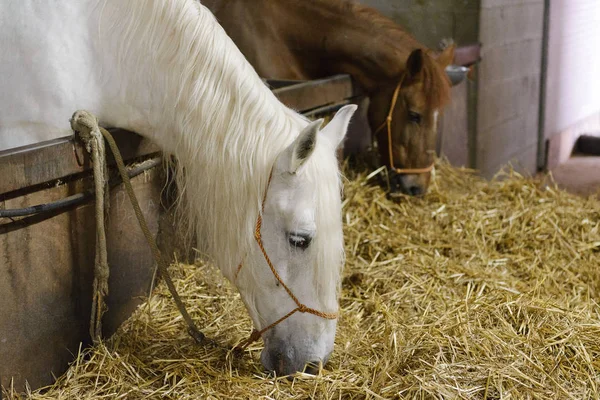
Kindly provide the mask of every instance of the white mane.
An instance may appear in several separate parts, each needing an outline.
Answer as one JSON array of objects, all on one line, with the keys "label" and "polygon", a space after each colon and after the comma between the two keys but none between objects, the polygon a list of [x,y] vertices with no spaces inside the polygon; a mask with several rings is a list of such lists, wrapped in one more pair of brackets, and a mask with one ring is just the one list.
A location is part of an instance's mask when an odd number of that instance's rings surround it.
[{"label": "white mane", "polygon": [[[133,81],[122,82],[124,96],[130,98],[143,87],[162,86],[162,90],[147,92],[148,97],[162,93],[165,97],[152,99],[151,121],[139,121],[140,126],[149,126],[150,134],[166,151],[177,155],[179,182],[185,205],[184,215],[196,231],[200,249],[214,259],[225,275],[231,279],[235,268],[247,250],[255,245],[253,231],[271,167],[279,153],[294,140],[308,120],[283,106],[263,83],[208,10],[193,0],[174,1],[144,1],[130,2],[131,10],[125,15],[114,15],[107,7],[103,11],[103,22],[100,32],[117,32],[118,64],[114,71],[131,71],[127,78],[135,77]],[[304,172],[308,179],[318,183],[316,223],[322,240],[316,240],[320,261],[317,265],[328,266],[315,274],[319,285],[338,285],[339,266],[331,261],[342,251],[343,243],[331,243],[327,230],[340,216],[340,203],[334,200],[340,189],[340,179],[335,173],[323,174],[322,170],[337,171],[336,159],[322,150],[322,154],[315,154],[308,162]],[[153,66],[151,70],[137,69],[148,64]],[[175,133],[171,139],[164,139],[169,132]]]}]

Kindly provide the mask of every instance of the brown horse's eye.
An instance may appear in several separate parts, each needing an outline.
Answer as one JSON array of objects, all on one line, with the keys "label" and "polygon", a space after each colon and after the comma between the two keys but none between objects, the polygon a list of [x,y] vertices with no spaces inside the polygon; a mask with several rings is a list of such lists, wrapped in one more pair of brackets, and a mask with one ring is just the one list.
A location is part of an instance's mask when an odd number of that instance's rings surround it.
[{"label": "brown horse's eye", "polygon": [[409,111],[409,121],[415,123],[419,124],[421,121],[421,115],[415,112]]}]

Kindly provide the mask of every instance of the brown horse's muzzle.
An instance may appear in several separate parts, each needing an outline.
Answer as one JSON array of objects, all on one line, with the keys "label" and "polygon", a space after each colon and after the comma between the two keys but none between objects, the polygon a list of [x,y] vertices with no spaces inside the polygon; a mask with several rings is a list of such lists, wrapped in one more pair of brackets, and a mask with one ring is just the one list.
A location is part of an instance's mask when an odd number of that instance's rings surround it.
[{"label": "brown horse's muzzle", "polygon": [[429,173],[419,174],[410,174],[398,173],[393,170],[388,170],[390,193],[401,193],[412,196],[420,196],[425,194],[427,190],[429,181]]}]

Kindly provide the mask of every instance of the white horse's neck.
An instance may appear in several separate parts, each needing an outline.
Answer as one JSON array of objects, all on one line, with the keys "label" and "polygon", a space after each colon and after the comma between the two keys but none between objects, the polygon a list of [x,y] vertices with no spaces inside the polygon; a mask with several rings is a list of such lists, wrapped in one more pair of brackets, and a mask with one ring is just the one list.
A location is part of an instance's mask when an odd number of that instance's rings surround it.
[{"label": "white horse's neck", "polygon": [[103,54],[111,54],[110,63],[105,65],[106,84],[115,89],[106,100],[108,124],[121,126],[151,137],[166,151],[177,157],[181,171],[185,170],[185,179],[181,182],[187,213],[196,227],[200,247],[216,260],[226,276],[231,277],[233,270],[252,241],[252,230],[271,167],[276,157],[294,138],[305,121],[279,103],[208,11],[193,0],[172,2],[131,0],[127,2],[108,2],[102,10],[101,37],[111,37]]},{"label": "white horse's neck", "polygon": [[[145,1],[130,0],[117,2],[108,1],[101,12],[102,16],[99,32],[101,38],[107,45],[103,57],[107,57],[111,64],[105,66],[110,73],[104,75],[113,84],[119,82],[117,98],[111,99],[129,108],[134,104],[136,119],[123,117],[137,130],[151,135],[166,149],[171,149],[175,143],[163,130],[172,130],[174,134],[188,138],[198,136],[202,143],[210,136],[242,136],[244,132],[237,135],[223,135],[224,131],[232,127],[234,123],[257,118],[268,124],[294,119],[294,114],[285,109],[274,97],[207,9],[194,0],[172,1],[149,0]],[[235,126],[236,129],[250,130],[256,127]]]}]

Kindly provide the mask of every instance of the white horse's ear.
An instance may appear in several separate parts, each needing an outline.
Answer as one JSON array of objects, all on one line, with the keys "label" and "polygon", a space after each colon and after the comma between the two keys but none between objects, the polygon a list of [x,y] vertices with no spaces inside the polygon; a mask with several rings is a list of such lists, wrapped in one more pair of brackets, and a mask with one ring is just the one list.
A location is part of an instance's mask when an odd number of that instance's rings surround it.
[{"label": "white horse's ear", "polygon": [[337,112],[333,118],[325,127],[322,131],[322,134],[328,138],[334,149],[338,147],[347,133],[348,125],[352,117],[358,106],[353,104],[351,104],[343,107]]},{"label": "white horse's ear", "polygon": [[317,134],[324,120],[322,119],[318,119],[308,124],[300,133],[296,140],[292,143],[291,148],[292,149],[289,167],[289,173],[296,173],[301,166],[303,165],[313,152],[315,148],[317,139]]}]

